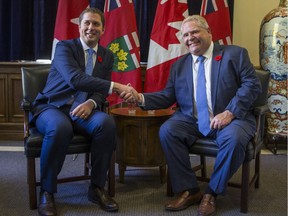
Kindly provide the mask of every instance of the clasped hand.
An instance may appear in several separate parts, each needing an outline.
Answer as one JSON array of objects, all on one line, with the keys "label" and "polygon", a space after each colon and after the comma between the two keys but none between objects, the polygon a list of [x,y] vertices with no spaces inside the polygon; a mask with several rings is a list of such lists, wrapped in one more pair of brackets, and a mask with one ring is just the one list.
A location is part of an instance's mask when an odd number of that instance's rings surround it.
[{"label": "clasped hand", "polygon": [[130,103],[139,103],[141,102],[141,98],[137,91],[132,87],[130,83],[129,83],[126,85],[125,85],[115,82],[113,87],[113,91],[119,95],[125,102]]},{"label": "clasped hand", "polygon": [[[113,91],[117,93],[125,102],[130,103],[140,103],[141,101],[142,100],[138,98],[141,98],[138,93],[131,85],[131,84],[124,85],[119,83],[115,83],[113,89]],[[86,119],[90,116],[94,107],[94,104],[89,100],[88,100],[83,103],[78,105],[70,114],[79,118]]]},{"label": "clasped hand", "polygon": [[131,88],[127,91],[125,91],[121,92],[119,96],[126,102],[129,103],[142,103],[141,97],[137,91],[132,87],[130,83],[126,84]]}]

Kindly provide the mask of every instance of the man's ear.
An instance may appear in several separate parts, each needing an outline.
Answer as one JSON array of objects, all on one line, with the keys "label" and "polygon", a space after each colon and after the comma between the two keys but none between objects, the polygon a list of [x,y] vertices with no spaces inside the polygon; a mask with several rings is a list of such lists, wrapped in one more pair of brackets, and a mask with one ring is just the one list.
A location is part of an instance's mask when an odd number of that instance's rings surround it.
[{"label": "man's ear", "polygon": [[211,29],[209,26],[207,30],[208,33],[212,34]]}]

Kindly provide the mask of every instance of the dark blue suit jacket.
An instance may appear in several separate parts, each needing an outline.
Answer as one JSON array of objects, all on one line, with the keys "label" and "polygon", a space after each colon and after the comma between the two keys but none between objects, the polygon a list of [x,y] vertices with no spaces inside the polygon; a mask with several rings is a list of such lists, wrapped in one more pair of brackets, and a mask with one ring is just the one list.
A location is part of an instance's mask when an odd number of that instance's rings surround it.
[{"label": "dark blue suit jacket", "polygon": [[[255,73],[255,69],[251,63],[246,49],[235,46],[224,46],[214,45],[211,78],[211,91],[212,107],[214,116],[226,110],[230,110],[238,119],[245,119],[250,121],[248,122],[255,122],[255,119],[251,112],[252,105],[261,90],[261,85]],[[193,107],[193,87],[192,58],[191,54],[186,54],[178,60],[172,65],[169,78],[166,86],[162,91],[155,93],[144,93],[146,107],[145,105],[144,109],[154,109],[167,108],[171,106],[176,102],[179,107],[179,112],[185,115],[179,115],[180,118],[194,118],[193,115],[194,112]],[[217,60],[216,56],[222,58]]]},{"label": "dark blue suit jacket", "polygon": [[45,87],[42,92],[39,93],[36,98],[33,111],[34,117],[44,110],[48,108],[45,104],[61,107],[74,97],[77,91],[89,92],[88,97],[94,100],[100,108],[108,94],[111,83],[111,75],[114,59],[113,55],[110,51],[99,45],[98,44],[97,58],[92,76],[85,74],[85,56],[80,38],[76,39],[63,41],[58,42],[56,48],[54,57]]}]

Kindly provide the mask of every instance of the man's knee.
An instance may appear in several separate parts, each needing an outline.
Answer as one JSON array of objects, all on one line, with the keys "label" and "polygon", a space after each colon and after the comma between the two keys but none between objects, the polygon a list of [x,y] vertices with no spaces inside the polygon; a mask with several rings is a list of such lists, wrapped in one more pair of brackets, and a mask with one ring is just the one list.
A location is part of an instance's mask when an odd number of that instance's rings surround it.
[{"label": "man's knee", "polygon": [[172,124],[168,121],[164,122],[160,127],[159,132],[160,139],[166,137],[167,137],[167,136],[172,130]]},{"label": "man's knee", "polygon": [[62,121],[63,122],[58,122],[53,125],[50,126],[50,128],[49,133],[50,133],[57,137],[60,136],[66,136],[68,140],[69,139],[72,139],[74,133],[73,130],[72,124],[70,122]]},{"label": "man's knee", "polygon": [[106,115],[103,119],[102,123],[101,121],[101,126],[102,126],[104,130],[109,130],[107,131],[115,132],[116,130],[116,125],[114,120],[112,116]]},{"label": "man's knee", "polygon": [[217,137],[217,142],[220,146],[220,148],[225,148],[225,146],[232,152],[238,152],[239,150],[244,151],[251,138],[245,131],[245,130],[238,128],[238,129],[233,131],[232,133],[231,130],[228,134],[228,132]]}]

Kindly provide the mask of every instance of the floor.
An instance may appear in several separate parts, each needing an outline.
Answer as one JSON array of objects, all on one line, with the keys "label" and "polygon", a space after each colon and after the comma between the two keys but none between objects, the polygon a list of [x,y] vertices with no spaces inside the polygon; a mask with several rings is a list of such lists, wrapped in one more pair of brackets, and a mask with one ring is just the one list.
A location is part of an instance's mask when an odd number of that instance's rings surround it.
[{"label": "floor", "polygon": [[[20,152],[24,152],[23,141],[18,141],[4,140],[0,140],[0,151],[4,151],[15,152],[13,151]],[[280,145],[278,150],[277,148],[277,154],[282,155],[287,155],[287,147],[284,147],[282,143],[281,147]],[[265,148],[264,147],[261,151],[261,154],[273,154],[269,149]]]}]

